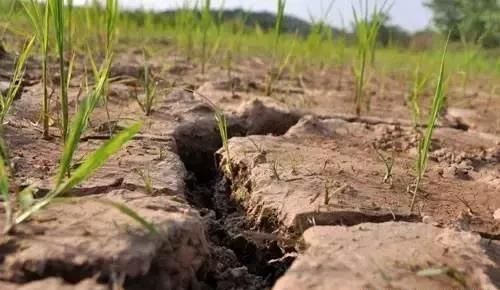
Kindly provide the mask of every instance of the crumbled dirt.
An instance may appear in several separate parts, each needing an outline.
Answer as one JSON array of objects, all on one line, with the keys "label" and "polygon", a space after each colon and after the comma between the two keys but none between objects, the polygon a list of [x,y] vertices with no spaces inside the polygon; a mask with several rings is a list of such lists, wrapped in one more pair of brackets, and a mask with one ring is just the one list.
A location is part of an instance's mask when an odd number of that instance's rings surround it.
[{"label": "crumbled dirt", "polygon": [[[471,233],[439,228],[426,224],[388,222],[381,224],[362,224],[351,227],[334,226],[314,227],[306,231],[303,236],[307,249],[296,261],[284,277],[279,280],[273,289],[277,290],[312,289],[404,289],[499,289],[500,285],[499,259],[500,245],[481,239],[479,235]],[[491,255],[487,252],[493,252],[497,255]]]}]

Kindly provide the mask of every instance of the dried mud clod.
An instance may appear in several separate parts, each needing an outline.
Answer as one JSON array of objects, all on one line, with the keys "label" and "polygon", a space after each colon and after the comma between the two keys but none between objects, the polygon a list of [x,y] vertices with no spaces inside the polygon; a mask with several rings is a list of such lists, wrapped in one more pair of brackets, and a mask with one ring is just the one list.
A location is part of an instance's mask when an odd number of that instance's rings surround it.
[{"label": "dried mud clod", "polygon": [[[148,234],[131,224],[127,217],[115,210],[88,198],[79,198],[68,204],[52,206],[39,215],[29,224],[21,226],[16,230],[16,235],[2,238],[3,254],[2,279],[19,283],[25,283],[49,277],[60,277],[68,283],[78,283],[87,278],[96,277],[100,283],[113,283],[113,278],[123,276],[123,283],[126,289],[141,289],[133,286],[146,282],[162,286],[157,289],[184,289],[195,280],[194,274],[208,256],[208,246],[203,233],[203,227],[197,214],[181,203],[165,197],[152,197],[136,192],[117,190],[97,198],[104,198],[118,202],[124,202],[148,220],[154,220],[160,233],[159,236]],[[154,273],[164,273],[157,277]],[[66,226],[61,226],[62,220]]]},{"label": "dried mud clod", "polygon": [[[493,211],[500,206],[495,182],[498,165],[495,161],[496,143],[480,134],[445,128],[436,128],[436,145],[431,150],[431,156],[444,148],[451,151],[454,146],[466,151],[480,144],[487,148],[484,158],[471,164],[479,164],[467,179],[457,176],[446,176],[441,173],[442,163],[430,162],[429,171],[425,178],[424,191],[419,197],[419,206],[417,212],[409,212],[410,196],[406,189],[411,186],[415,153],[411,146],[394,146],[397,142],[384,147],[379,140],[401,140],[405,136],[411,136],[412,128],[383,124],[368,125],[357,121],[311,117],[306,117],[300,121],[283,136],[251,136],[230,139],[231,160],[222,159],[222,167],[230,161],[232,169],[238,169],[232,174],[226,174],[233,184],[233,195],[241,199],[251,217],[257,222],[263,216],[274,216],[281,230],[299,235],[309,227],[320,225],[341,225],[350,226],[365,222],[378,223],[392,221],[420,221],[423,216],[432,216],[435,222],[443,226],[455,226],[463,223],[463,213],[471,212],[468,228],[479,233],[498,234],[498,224],[493,218]],[[373,148],[373,144],[386,155],[393,154],[394,162],[391,172],[392,182],[386,183],[387,170],[378,153]],[[454,137],[460,131],[462,144],[456,144]]]},{"label": "dried mud clod", "polygon": [[277,290],[322,289],[331,289],[332,284],[338,289],[500,289],[500,278],[498,254],[500,250],[498,243],[482,240],[479,235],[468,232],[460,232],[449,229],[443,229],[420,223],[389,222],[381,224],[362,224],[351,227],[332,226],[311,228],[304,233],[304,239],[307,249],[295,262],[284,277],[279,280],[273,289]]}]

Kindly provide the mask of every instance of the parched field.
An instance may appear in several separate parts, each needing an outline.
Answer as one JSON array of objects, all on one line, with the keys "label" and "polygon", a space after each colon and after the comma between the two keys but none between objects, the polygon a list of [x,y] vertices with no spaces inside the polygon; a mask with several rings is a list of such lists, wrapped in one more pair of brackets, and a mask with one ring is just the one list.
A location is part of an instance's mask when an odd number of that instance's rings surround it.
[{"label": "parched field", "polygon": [[[69,138],[63,136],[60,124],[61,106],[57,56],[49,57],[49,137],[44,139],[40,105],[44,97],[43,70],[38,53],[27,58],[21,88],[1,125],[5,150],[0,151],[8,175],[7,196],[0,211],[0,227],[11,229],[0,236],[0,289],[94,289],[215,289],[219,290],[254,289],[500,289],[500,98],[494,84],[497,75],[488,70],[476,70],[463,88],[459,73],[448,70],[445,107],[441,110],[429,143],[427,165],[417,189],[415,164],[419,154],[419,145],[429,127],[428,118],[439,74],[432,74],[428,86],[421,91],[421,121],[415,122],[408,95],[412,87],[412,72],[404,73],[407,64],[382,70],[379,63],[391,59],[383,49],[375,67],[371,68],[364,90],[371,108],[356,115],[355,91],[358,80],[350,64],[306,65],[292,69],[289,63],[276,75],[269,95],[269,73],[276,64],[276,57],[247,52],[234,59],[229,72],[221,57],[210,57],[202,74],[199,57],[191,58],[180,52],[178,42],[168,37],[148,39],[148,58],[134,36],[117,42],[103,95],[89,116],[64,180],[75,178],[97,151],[141,119],[140,130],[87,178],[60,194],[20,223],[9,227],[8,200],[15,217],[50,197],[60,185],[57,179]],[[64,64],[73,66],[67,87],[70,136],[86,99],[100,82],[85,52],[76,53]],[[0,49],[0,90],[5,97],[12,82],[21,37],[11,32],[7,33],[7,49]],[[149,88],[154,96],[150,110],[145,110]],[[95,54],[98,66],[105,63],[106,55]],[[447,65],[448,69],[459,53],[452,50]],[[33,187],[32,194],[26,195],[26,187]],[[402,52],[392,57],[404,59]]]}]

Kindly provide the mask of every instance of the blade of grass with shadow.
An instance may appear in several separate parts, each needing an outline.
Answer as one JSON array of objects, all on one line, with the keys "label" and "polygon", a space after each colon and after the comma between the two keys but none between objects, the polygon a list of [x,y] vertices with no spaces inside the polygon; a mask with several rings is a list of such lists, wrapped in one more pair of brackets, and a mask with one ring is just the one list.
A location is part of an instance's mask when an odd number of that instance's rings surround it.
[{"label": "blade of grass with shadow", "polygon": [[9,111],[11,107],[13,102],[17,95],[22,85],[23,78],[25,71],[25,65],[29,54],[33,46],[35,40],[35,36],[28,41],[23,50],[17,59],[15,68],[7,91],[5,95],[0,93],[0,127],[4,122],[5,118]]},{"label": "blade of grass with shadow", "polygon": [[445,84],[445,72],[447,49],[448,51],[449,36],[448,36],[442,56],[439,75],[428,121],[426,130],[423,139],[419,141],[418,154],[416,162],[416,173],[417,175],[412,200],[410,206],[410,211],[413,211],[420,184],[426,169],[428,160],[428,155],[436,123],[446,98],[444,86]]},{"label": "blade of grass with shadow", "polygon": [[69,176],[73,157],[78,147],[81,138],[87,126],[91,114],[94,110],[102,96],[106,83],[106,81],[111,64],[110,58],[108,59],[99,72],[98,82],[88,97],[81,101],[79,109],[72,122],[71,127],[68,133],[68,137],[65,143],[62,157],[60,163],[58,175],[56,180],[56,184],[59,185],[63,182],[65,176]]},{"label": "blade of grass with shadow", "polygon": [[156,227],[151,223],[147,221],[142,217],[135,211],[124,204],[105,199],[93,199],[94,201],[114,208],[123,214],[129,217],[141,225],[141,226],[149,231],[149,233],[159,236],[160,235]]},{"label": "blade of grass with shadow", "polygon": [[20,224],[26,220],[34,214],[48,205],[57,197],[67,192],[87,179],[113,155],[121,149],[125,143],[132,139],[140,130],[142,126],[142,122],[138,122],[116,135],[111,139],[106,142],[89,156],[72,174],[72,175],[59,185],[42,199],[33,204],[33,206],[17,215],[15,219],[15,224]]},{"label": "blade of grass with shadow", "polygon": [[67,76],[65,66],[64,56],[65,48],[65,23],[64,0],[47,0],[50,6],[50,8],[54,22],[54,26],[56,43],[57,51],[58,51],[60,80],[60,96],[62,116],[62,135],[64,140],[66,140],[68,133],[69,120],[68,105],[68,97],[66,88]]},{"label": "blade of grass with shadow", "polygon": [[[3,204],[4,206],[6,219],[5,224],[5,230],[6,232],[11,225],[12,223],[12,210],[9,193],[9,187],[8,172],[5,164],[6,160],[4,158],[1,153],[0,155],[0,194],[3,200]],[[0,142],[4,142],[1,139],[0,140]]]}]

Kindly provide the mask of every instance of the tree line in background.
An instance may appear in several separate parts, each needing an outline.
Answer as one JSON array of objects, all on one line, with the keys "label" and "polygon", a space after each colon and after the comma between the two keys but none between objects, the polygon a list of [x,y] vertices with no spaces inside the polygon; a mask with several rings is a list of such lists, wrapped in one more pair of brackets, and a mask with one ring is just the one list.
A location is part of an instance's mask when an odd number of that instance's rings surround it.
[{"label": "tree line in background", "polygon": [[[432,40],[439,33],[443,35],[451,34],[451,40],[481,46],[485,48],[494,48],[500,46],[500,0],[429,0],[424,4],[433,11],[433,23],[436,30],[430,28],[412,33],[397,25],[391,24],[389,14],[384,12],[378,38],[379,44],[383,46],[393,46],[420,48],[426,48],[432,44]],[[247,27],[251,29],[273,30],[275,21],[275,14],[267,12],[250,12],[237,9],[233,10],[214,11],[213,13],[221,13],[221,18],[225,23],[245,18]],[[284,33],[294,33],[306,37],[313,28],[310,22],[293,16],[284,16],[282,29]],[[339,28],[330,28],[333,35],[341,36],[348,40],[354,39],[356,28],[354,24],[347,23],[345,27]],[[174,21],[175,11],[166,11],[156,15],[156,22]],[[140,23],[140,16],[133,12],[127,12],[132,17],[136,16]]]},{"label": "tree line in background", "polygon": [[451,40],[463,42],[469,44],[474,44],[489,48],[498,47],[500,44],[500,1],[496,0],[429,0],[426,4],[433,12],[433,18],[435,26],[442,33],[451,32]]},{"label": "tree line in background", "polygon": [[[385,47],[396,46],[407,48],[425,49],[431,46],[435,37],[450,34],[450,40],[469,45],[486,48],[496,48],[500,46],[500,0],[426,0],[425,5],[433,12],[433,29],[429,28],[412,33],[397,25],[391,24],[389,11],[381,12],[380,18],[382,21],[378,35],[378,44]],[[229,10],[224,9],[211,12],[219,15],[213,18],[228,23],[234,23],[241,26],[241,19],[245,19],[246,29],[274,30],[276,15],[268,12],[250,12],[239,9]],[[292,33],[300,36],[307,37],[313,29],[317,28],[317,22],[313,18],[308,21],[286,14],[283,19],[282,29],[283,33]],[[143,13],[139,11],[124,11],[123,14],[139,23],[145,22],[145,15],[151,18],[154,23],[162,24],[169,23],[174,24],[177,10],[156,13],[152,16],[148,13]],[[327,30],[325,34],[330,34],[336,37],[341,37],[348,41],[354,41],[356,33],[355,23],[345,23],[344,27],[334,28],[327,25],[321,20]],[[342,15],[331,15],[331,17],[342,17]]]}]

